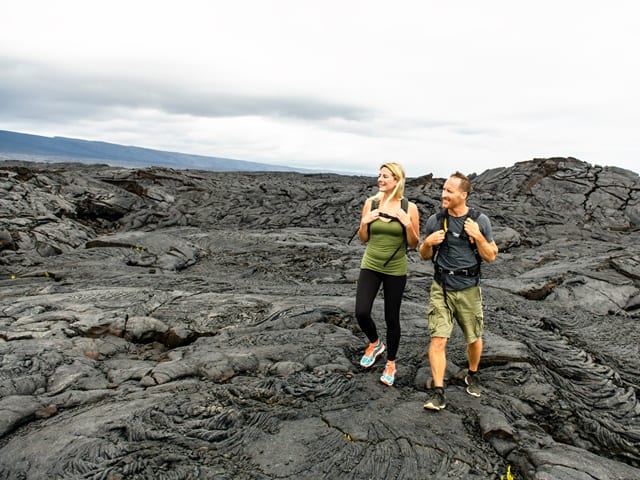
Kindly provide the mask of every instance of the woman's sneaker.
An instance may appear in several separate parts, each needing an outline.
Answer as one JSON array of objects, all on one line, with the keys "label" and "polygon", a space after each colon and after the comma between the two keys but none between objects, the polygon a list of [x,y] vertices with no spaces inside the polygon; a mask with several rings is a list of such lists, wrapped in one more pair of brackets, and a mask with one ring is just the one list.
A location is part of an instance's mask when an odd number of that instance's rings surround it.
[{"label": "woman's sneaker", "polygon": [[386,366],[380,379],[381,382],[389,386],[392,386],[394,382],[396,372],[395,363],[387,362]]},{"label": "woman's sneaker", "polygon": [[444,389],[440,388],[434,388],[432,391],[433,395],[426,401],[424,405],[424,409],[437,410],[443,410],[446,406],[446,401],[444,391]]},{"label": "woman's sneaker", "polygon": [[360,365],[365,368],[371,367],[374,364],[377,357],[385,351],[385,346],[380,340],[376,343],[370,343],[360,361]]}]

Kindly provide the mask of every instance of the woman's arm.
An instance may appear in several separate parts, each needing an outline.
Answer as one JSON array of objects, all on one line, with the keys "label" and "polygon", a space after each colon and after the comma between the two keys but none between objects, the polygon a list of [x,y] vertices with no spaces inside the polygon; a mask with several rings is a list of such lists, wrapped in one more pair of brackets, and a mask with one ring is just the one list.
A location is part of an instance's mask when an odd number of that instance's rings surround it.
[{"label": "woman's arm", "polygon": [[408,208],[409,221],[404,225],[406,230],[407,236],[407,242],[410,249],[416,249],[419,241],[420,226],[419,225],[419,212],[415,203],[409,201]]}]

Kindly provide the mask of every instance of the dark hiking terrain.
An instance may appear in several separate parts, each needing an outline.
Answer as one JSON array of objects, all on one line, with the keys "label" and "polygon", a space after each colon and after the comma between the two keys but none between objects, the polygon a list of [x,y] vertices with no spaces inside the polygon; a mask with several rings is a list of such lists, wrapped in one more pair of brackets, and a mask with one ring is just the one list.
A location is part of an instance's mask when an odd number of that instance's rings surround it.
[{"label": "dark hiking terrain", "polygon": [[[478,400],[464,390],[465,347],[458,329],[448,347],[447,408],[439,412],[422,410],[429,376],[426,313],[432,266],[410,253],[410,274],[402,312],[402,335],[395,388],[379,383],[383,360],[366,372],[357,366],[366,342],[353,315],[355,286],[363,245],[347,242],[356,228],[364,199],[375,192],[374,178],[300,173],[221,173],[157,168],[127,169],[97,165],[0,162],[0,479],[450,479],[499,479],[510,468],[516,479],[640,479],[640,180],[635,173],[615,168],[592,166],[569,157],[528,161],[473,176],[475,191],[469,202],[491,216],[500,253],[495,263],[483,266],[486,337],[480,377],[485,390]],[[405,194],[419,206],[422,223],[438,209],[442,180],[426,176],[409,180]],[[381,297],[374,304],[379,327],[384,332]]]}]

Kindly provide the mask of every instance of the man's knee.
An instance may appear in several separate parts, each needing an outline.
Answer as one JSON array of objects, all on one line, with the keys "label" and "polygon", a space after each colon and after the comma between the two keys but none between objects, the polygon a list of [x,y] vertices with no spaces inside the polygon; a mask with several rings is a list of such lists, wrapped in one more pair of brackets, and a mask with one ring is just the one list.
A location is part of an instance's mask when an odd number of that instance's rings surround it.
[{"label": "man's knee", "polygon": [[445,350],[448,338],[444,337],[431,337],[430,347],[433,351],[442,352]]}]

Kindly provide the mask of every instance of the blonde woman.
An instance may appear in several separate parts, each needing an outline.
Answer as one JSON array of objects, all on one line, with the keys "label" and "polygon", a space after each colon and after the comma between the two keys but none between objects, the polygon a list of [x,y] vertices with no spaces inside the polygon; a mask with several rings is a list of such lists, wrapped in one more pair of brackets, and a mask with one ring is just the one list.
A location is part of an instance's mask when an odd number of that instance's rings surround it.
[{"label": "blonde woman", "polygon": [[[396,368],[395,362],[401,334],[400,319],[400,309],[407,278],[407,249],[415,249],[419,240],[419,214],[416,205],[404,198],[405,174],[403,167],[397,163],[385,163],[380,168],[377,182],[379,191],[376,195],[367,199],[363,207],[358,235],[361,242],[367,245],[362,259],[356,295],[355,315],[361,329],[368,338],[369,343],[359,364],[366,369],[372,367],[378,356],[387,350],[387,363],[380,379],[382,383],[391,386],[395,382]],[[379,338],[376,325],[371,316],[373,304],[381,284],[383,288],[387,347]]]}]

